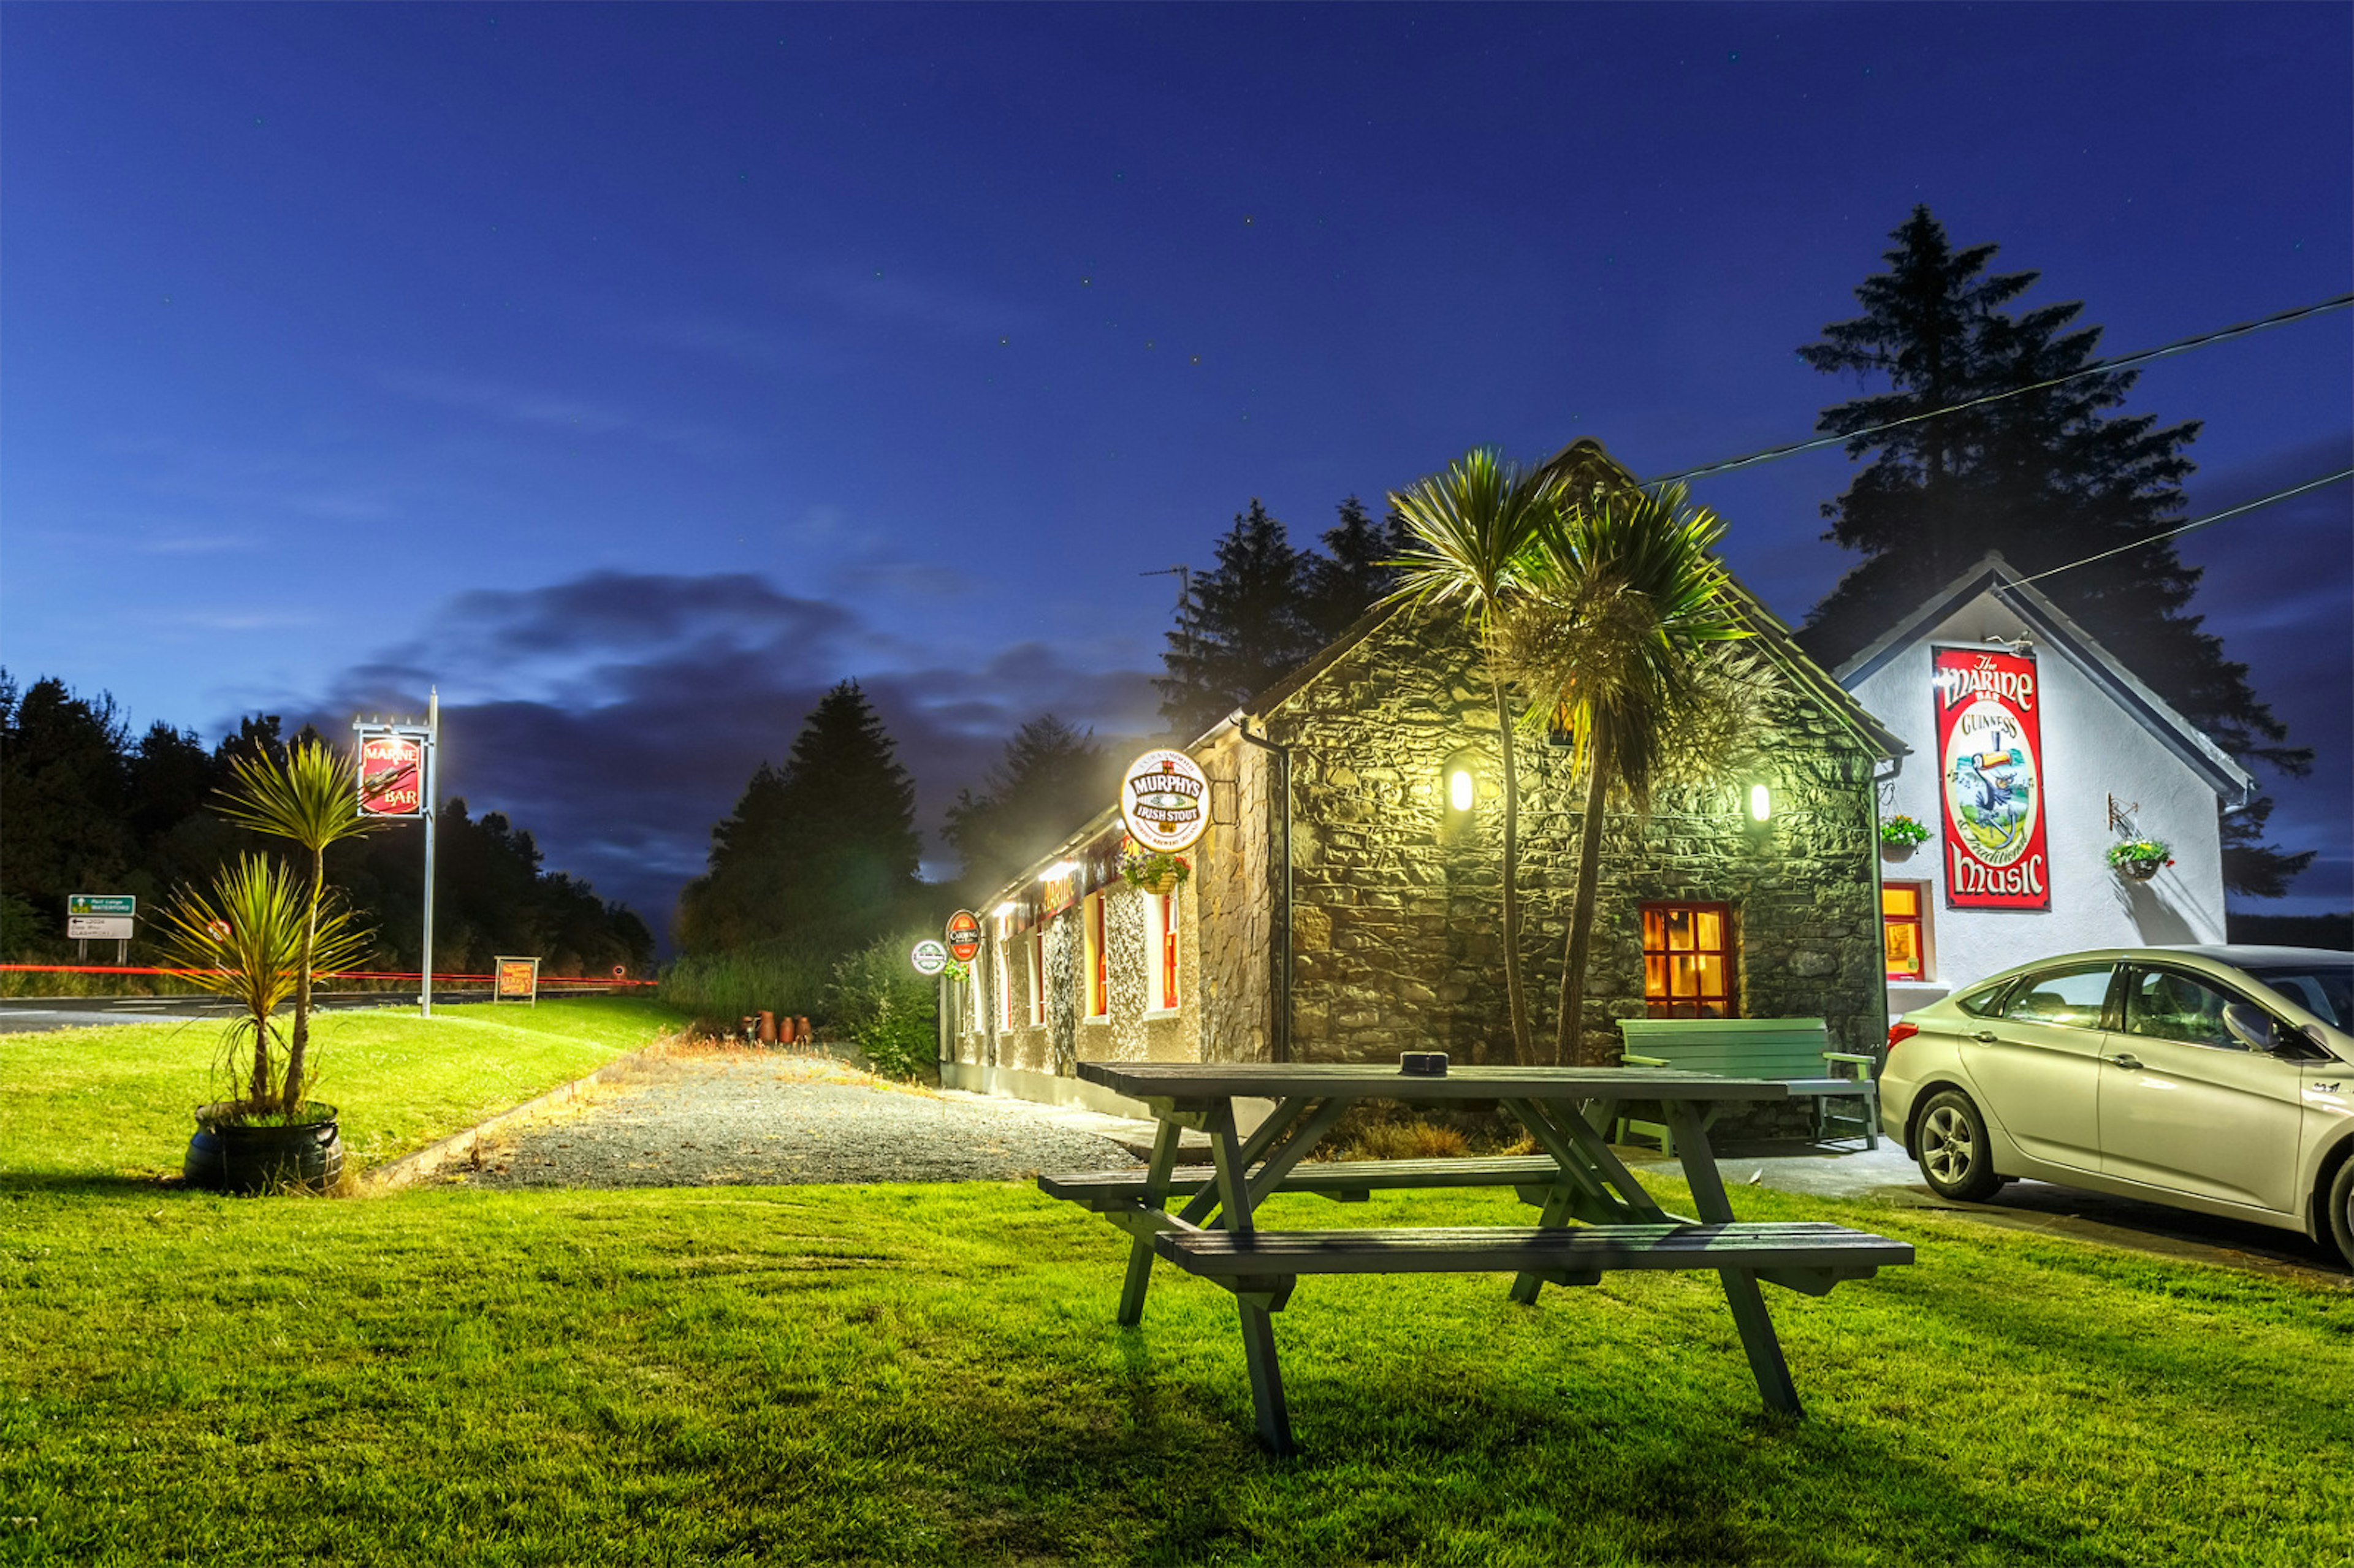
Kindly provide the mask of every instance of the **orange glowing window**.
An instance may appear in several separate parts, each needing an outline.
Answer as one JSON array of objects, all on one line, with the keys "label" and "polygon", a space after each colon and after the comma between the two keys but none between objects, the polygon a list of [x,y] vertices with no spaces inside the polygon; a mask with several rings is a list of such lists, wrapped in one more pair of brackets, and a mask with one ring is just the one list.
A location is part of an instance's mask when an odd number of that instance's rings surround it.
[{"label": "orange glowing window", "polygon": [[1106,898],[1102,893],[1088,896],[1085,906],[1084,918],[1087,999],[1087,1018],[1097,1021],[1108,1019],[1109,1012],[1108,981],[1106,935]]},{"label": "orange glowing window", "polygon": [[1144,895],[1146,949],[1150,965],[1148,1007],[1151,1012],[1173,1011],[1179,1007],[1178,894],[1172,892],[1164,895]]},{"label": "orange glowing window", "polygon": [[1645,992],[1648,1014],[1653,1017],[1716,1018],[1731,1016],[1731,926],[1727,904],[1655,903],[1641,906]]},{"label": "orange glowing window", "polygon": [[1890,980],[1920,980],[1926,977],[1924,884],[1915,882],[1885,883],[1882,894],[1885,978]]}]

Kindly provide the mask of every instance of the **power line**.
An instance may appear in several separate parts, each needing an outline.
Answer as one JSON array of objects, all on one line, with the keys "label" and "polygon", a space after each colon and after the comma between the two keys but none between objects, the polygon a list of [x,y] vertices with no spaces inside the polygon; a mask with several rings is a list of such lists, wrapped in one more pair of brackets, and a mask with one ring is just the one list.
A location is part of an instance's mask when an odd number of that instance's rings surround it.
[{"label": "power line", "polygon": [[2099,361],[2062,376],[1843,433],[1825,436],[1768,449],[1752,454],[1661,475],[1644,482],[1659,484],[1712,475],[1829,447],[2061,385],[2084,376],[2124,368],[2354,305],[2353,292],[2152,348]]},{"label": "power line", "polygon": [[2032,583],[2141,547],[2183,535],[2228,519],[2354,477],[2354,468],[2345,468],[2327,475],[2272,493],[2179,526],[2018,580],[2022,583]]}]

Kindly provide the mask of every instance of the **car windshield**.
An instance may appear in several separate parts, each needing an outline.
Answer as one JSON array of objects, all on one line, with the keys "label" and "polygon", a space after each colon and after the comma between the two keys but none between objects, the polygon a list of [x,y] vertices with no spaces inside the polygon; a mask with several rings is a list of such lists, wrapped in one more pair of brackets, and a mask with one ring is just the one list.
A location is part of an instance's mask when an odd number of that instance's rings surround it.
[{"label": "car windshield", "polygon": [[2354,1028],[2354,963],[2334,965],[2310,964],[2253,967],[2244,972],[2314,1015],[2339,1029]]}]

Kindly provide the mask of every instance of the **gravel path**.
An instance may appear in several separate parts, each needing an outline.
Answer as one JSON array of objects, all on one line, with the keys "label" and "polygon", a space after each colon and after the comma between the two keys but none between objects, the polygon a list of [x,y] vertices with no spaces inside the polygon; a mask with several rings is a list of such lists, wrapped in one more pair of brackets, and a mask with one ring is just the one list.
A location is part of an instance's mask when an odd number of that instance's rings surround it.
[{"label": "gravel path", "polygon": [[822,1058],[729,1052],[660,1059],[581,1106],[484,1139],[479,1168],[453,1172],[462,1181],[490,1187],[614,1187],[1019,1180],[1044,1170],[1108,1169],[1138,1163],[1127,1150],[1107,1139],[1058,1123],[1052,1113],[1024,1103],[945,1097],[894,1086]]}]

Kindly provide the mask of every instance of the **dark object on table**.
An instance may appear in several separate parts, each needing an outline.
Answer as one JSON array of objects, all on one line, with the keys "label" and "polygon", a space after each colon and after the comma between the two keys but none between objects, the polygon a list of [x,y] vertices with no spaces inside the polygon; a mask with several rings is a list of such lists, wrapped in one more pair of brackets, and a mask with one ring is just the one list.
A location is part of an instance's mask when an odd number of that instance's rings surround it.
[{"label": "dark object on table", "polygon": [[1448,1058],[1446,1053],[1404,1053],[1400,1059],[1400,1072],[1405,1075],[1422,1076],[1444,1076],[1447,1072]]}]

